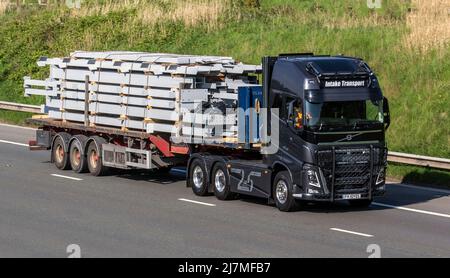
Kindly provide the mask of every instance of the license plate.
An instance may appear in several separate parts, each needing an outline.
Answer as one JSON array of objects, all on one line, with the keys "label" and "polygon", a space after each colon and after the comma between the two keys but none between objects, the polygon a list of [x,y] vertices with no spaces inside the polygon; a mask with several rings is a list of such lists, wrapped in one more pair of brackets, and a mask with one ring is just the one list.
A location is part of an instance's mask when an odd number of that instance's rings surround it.
[{"label": "license plate", "polygon": [[345,194],[341,197],[344,199],[347,200],[351,199],[349,200],[354,199],[361,199],[361,194]]}]

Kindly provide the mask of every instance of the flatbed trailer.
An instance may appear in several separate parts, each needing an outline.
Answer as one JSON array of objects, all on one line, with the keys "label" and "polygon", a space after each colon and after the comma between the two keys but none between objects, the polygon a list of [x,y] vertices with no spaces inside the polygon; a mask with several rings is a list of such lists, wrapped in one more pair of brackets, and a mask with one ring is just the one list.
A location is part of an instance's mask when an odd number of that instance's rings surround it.
[{"label": "flatbed trailer", "polygon": [[[131,169],[158,169],[163,172],[174,166],[183,165],[187,168],[187,184],[197,196],[205,196],[213,193],[221,200],[231,199],[240,194],[265,198],[283,211],[293,210],[304,202],[348,200],[353,206],[369,206],[374,197],[384,195],[387,154],[385,131],[390,123],[388,100],[383,97],[376,77],[370,68],[361,59],[341,56],[316,56],[312,54],[285,54],[277,57],[264,57],[262,61],[263,84],[241,84],[236,87],[235,113],[237,134],[234,138],[219,134],[219,139],[198,141],[183,136],[175,137],[170,133],[105,126],[46,117],[30,119],[30,123],[40,126],[35,140],[30,141],[30,149],[50,149],[52,161],[61,170],[71,169],[79,173],[88,171],[95,176],[104,175],[112,168]],[[90,103],[85,99],[86,108]]]},{"label": "flatbed trailer", "polygon": [[[30,149],[35,150],[52,149],[51,160],[62,170],[71,169],[79,173],[90,171],[95,175],[103,175],[107,173],[107,167],[126,169],[136,168],[147,169],[153,169],[158,168],[167,171],[172,167],[186,162],[186,156],[189,152],[189,146],[185,145],[177,146],[169,146],[167,141],[158,135],[135,131],[126,131],[115,128],[86,126],[82,124],[47,118],[38,117],[26,120],[31,124],[40,126],[36,134],[36,140],[29,141]],[[90,157],[86,156],[90,147],[93,151]],[[152,151],[149,145],[155,144]],[[94,161],[100,161],[100,163],[91,163]],[[157,155],[156,147],[160,150]],[[56,153],[59,147],[60,153]]]}]

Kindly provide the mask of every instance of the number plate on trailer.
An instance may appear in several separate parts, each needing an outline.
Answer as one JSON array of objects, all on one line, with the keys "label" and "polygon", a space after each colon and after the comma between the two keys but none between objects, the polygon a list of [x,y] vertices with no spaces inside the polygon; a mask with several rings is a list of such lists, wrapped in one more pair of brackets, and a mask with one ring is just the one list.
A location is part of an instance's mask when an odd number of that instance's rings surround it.
[{"label": "number plate on trailer", "polygon": [[342,198],[346,200],[353,199],[361,199],[361,194],[344,194],[343,193]]}]

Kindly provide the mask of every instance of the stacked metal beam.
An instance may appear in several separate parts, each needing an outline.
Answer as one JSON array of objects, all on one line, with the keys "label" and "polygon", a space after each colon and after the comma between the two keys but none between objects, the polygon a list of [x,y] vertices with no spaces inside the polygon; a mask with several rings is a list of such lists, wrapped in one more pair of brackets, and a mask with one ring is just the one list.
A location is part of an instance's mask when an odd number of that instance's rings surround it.
[{"label": "stacked metal beam", "polygon": [[[255,74],[262,72],[260,66],[241,64],[229,57],[180,55],[172,54],[133,52],[86,52],[78,51],[65,58],[41,58],[38,62],[38,66],[50,66],[50,77],[43,81],[24,77],[25,95],[46,95],[46,102],[43,110],[49,117],[63,121],[79,122],[94,126],[104,126],[127,130],[137,130],[149,133],[170,133],[179,140],[186,142],[189,138],[211,136],[215,125],[224,127],[224,135],[232,139],[237,138],[236,113],[237,91],[238,86],[247,86],[256,82]],[[198,116],[205,110],[209,111],[205,116]],[[225,109],[232,113],[225,117]]]}]

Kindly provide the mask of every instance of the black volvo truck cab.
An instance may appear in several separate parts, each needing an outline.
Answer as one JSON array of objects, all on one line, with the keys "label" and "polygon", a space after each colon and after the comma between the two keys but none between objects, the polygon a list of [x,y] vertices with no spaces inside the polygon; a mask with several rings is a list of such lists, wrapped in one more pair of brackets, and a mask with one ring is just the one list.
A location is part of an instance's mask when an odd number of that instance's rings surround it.
[{"label": "black volvo truck cab", "polygon": [[212,191],[220,199],[231,199],[238,193],[266,198],[284,212],[292,210],[304,201],[327,201],[348,200],[351,205],[362,207],[370,205],[374,197],[383,195],[385,191],[385,179],[387,159],[385,132],[390,123],[389,105],[387,99],[383,96],[375,74],[365,62],[358,58],[339,56],[316,56],[312,54],[287,54],[276,57],[263,57],[263,67],[262,106],[268,111],[263,127],[271,140],[269,144],[275,152],[256,151],[252,149],[227,151],[199,147],[196,152],[192,153],[188,165],[188,184],[197,195],[205,195]]}]

